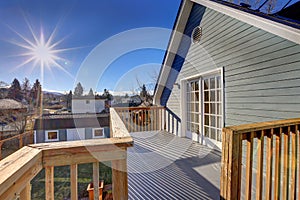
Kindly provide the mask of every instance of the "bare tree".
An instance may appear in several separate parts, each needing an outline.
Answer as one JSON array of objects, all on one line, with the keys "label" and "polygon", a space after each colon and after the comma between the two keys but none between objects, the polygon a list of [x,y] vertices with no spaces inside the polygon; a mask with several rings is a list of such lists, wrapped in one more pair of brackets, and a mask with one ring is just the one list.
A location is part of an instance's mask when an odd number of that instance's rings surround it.
[{"label": "bare tree", "polygon": [[1,123],[8,125],[19,134],[24,133],[26,128],[28,115],[28,111],[24,112],[23,110],[22,112],[17,110],[2,110],[0,113],[0,119]]}]

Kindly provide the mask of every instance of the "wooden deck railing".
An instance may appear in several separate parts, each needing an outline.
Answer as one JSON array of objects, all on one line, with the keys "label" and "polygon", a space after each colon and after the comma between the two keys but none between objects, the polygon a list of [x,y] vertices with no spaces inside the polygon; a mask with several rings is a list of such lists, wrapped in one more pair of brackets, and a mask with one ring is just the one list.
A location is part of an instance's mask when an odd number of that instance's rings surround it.
[{"label": "wooden deck railing", "polygon": [[[3,200],[17,199],[26,200],[30,199],[30,181],[37,175],[40,170],[45,169],[45,199],[50,200],[54,200],[54,167],[70,165],[71,199],[73,200],[78,199],[77,182],[77,165],[85,163],[93,163],[93,184],[98,186],[99,180],[99,162],[108,161],[112,161],[112,168],[113,198],[117,200],[120,199],[128,199],[127,172],[127,148],[133,146],[133,141],[118,115],[112,109],[111,114],[111,132],[114,138],[84,140],[65,142],[47,143],[37,144],[24,147],[1,161],[0,162],[0,199]],[[94,200],[99,198],[98,190],[94,190]]]},{"label": "wooden deck railing", "polygon": [[[7,153],[3,156],[2,148],[5,143],[15,140],[18,145],[18,148],[21,148],[26,145],[34,143],[33,142],[33,132],[32,130],[21,134],[17,134],[11,137],[10,137],[0,140],[0,160],[4,157],[5,157],[10,154],[8,153],[7,155]],[[9,147],[12,148],[12,146]],[[11,145],[13,144],[8,144]],[[13,146],[15,146],[14,144]]]},{"label": "wooden deck railing", "polygon": [[[239,199],[243,196],[246,199],[299,199],[300,185],[299,161],[300,157],[300,137],[299,133],[300,123],[300,119],[284,120],[229,127],[223,129],[222,142],[222,159],[221,182],[220,189],[221,199]],[[246,163],[242,164],[243,157]]]},{"label": "wooden deck railing", "polygon": [[167,108],[163,107],[158,107],[152,106],[154,107],[121,107],[115,108],[116,112],[117,112],[124,123],[126,127],[129,132],[136,132],[151,131],[164,130],[177,135],[179,134],[180,124],[180,120],[172,111]]}]

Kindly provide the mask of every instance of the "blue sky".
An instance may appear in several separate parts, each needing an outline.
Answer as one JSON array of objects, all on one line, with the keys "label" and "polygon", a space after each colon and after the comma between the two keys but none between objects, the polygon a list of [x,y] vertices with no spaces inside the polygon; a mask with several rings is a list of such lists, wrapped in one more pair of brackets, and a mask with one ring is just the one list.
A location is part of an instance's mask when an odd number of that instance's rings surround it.
[{"label": "blue sky", "polygon": [[[78,81],[81,81],[86,91],[90,88],[102,92],[104,88],[112,90],[132,91],[138,87],[137,79],[140,83],[153,83],[155,77],[159,71],[169,39],[170,32],[166,31],[172,29],[181,0],[41,0],[0,0],[0,81],[11,83],[13,79],[17,78],[22,82],[26,76],[33,83],[37,78],[41,80],[43,88],[48,90],[65,91],[73,90]],[[40,62],[34,63],[35,59],[25,64],[24,63],[35,56],[36,50],[29,46],[29,42],[35,43],[41,41],[40,36],[43,32],[45,42],[54,33],[50,44],[57,44],[52,50],[68,49],[54,54],[60,58],[53,59],[58,63],[45,66],[42,73]],[[139,31],[145,27],[154,27],[165,28],[160,31],[152,30],[145,32]],[[282,7],[288,0],[277,0],[277,9]],[[123,53],[123,45],[132,46]],[[126,35],[128,30],[138,29],[132,32],[130,36]],[[106,54],[114,58],[108,61]],[[140,47],[136,46],[136,42],[141,43]],[[111,55],[117,52],[121,53],[118,55]],[[291,4],[298,0],[292,0]],[[93,52],[96,56],[90,56]]]},{"label": "blue sky", "polygon": [[[172,29],[181,0],[96,0],[62,0],[12,0],[8,1],[4,0],[0,0],[0,80],[11,83],[14,78],[18,78],[21,82],[27,76],[32,84],[36,78],[43,80],[43,88],[61,91],[67,91],[74,88],[75,83],[80,79],[78,74],[80,67],[83,68],[83,63],[94,48],[102,42],[124,31],[138,28],[149,27],[158,27]],[[162,34],[160,40],[161,48],[143,48],[134,50],[127,53],[114,60],[105,68],[104,72],[96,83],[92,84],[83,85],[87,92],[91,86],[101,92],[105,88],[111,89],[130,90],[137,87],[136,78],[137,76],[141,83],[146,83],[153,82],[153,77],[159,70],[169,38],[169,34]],[[37,41],[41,41],[40,36],[42,32],[46,42],[54,31],[51,43],[60,42],[52,49],[56,50],[67,49],[69,50],[54,53],[61,59],[56,59],[57,64],[59,64],[61,69],[53,64],[44,67],[44,76],[41,76],[41,65],[39,62],[34,65],[34,61],[21,65],[32,57],[34,49],[28,49],[29,43],[25,41],[27,39],[35,45],[34,34],[37,38]],[[97,70],[97,66],[88,71],[91,75]],[[130,77],[130,81],[124,81],[126,74]],[[24,56],[19,56],[22,54],[31,54]],[[98,59],[101,60],[101,54]]]}]

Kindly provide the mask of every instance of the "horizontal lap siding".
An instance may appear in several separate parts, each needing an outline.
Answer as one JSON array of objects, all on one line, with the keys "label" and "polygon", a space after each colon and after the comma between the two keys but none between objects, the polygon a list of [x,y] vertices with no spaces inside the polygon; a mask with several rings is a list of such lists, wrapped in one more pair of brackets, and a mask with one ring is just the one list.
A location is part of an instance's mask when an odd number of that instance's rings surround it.
[{"label": "horizontal lap siding", "polygon": [[[280,119],[300,117],[300,45],[294,43],[227,16],[206,8],[201,24],[203,35],[200,43],[191,45],[184,64],[178,77],[176,82],[188,77],[207,72],[217,68],[224,67],[224,76],[225,82],[224,86],[225,96],[225,126]],[[173,90],[169,99],[168,105],[175,107],[180,101],[180,90]]]}]

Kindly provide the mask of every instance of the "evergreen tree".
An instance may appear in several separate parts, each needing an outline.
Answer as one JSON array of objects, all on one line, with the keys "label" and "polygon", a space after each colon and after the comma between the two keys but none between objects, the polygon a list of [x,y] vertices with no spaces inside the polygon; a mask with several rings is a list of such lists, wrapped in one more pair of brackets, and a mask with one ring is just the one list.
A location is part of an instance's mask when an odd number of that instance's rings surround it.
[{"label": "evergreen tree", "polygon": [[30,97],[30,88],[31,90],[30,86],[30,82],[28,78],[25,78],[22,84],[22,90],[23,96],[26,101],[29,101],[30,100],[29,95]]},{"label": "evergreen tree", "polygon": [[32,101],[36,107],[40,107],[42,102],[42,90],[41,85],[38,79],[36,79],[35,83],[34,83],[32,88],[31,91],[30,96],[32,100]]},{"label": "evergreen tree", "polygon": [[10,88],[9,89],[8,94],[8,98],[15,99],[13,100],[21,101],[23,97],[22,95],[20,83],[18,80],[18,79],[15,78],[12,83]]},{"label": "evergreen tree", "polygon": [[102,94],[103,98],[106,98],[108,100],[112,100],[113,98],[113,97],[106,88],[105,90],[104,88],[103,96]]},{"label": "evergreen tree", "polygon": [[66,101],[67,105],[67,109],[70,110],[71,110],[72,106],[72,97],[73,95],[71,89],[68,95],[67,93]]},{"label": "evergreen tree", "polygon": [[145,84],[143,84],[141,88],[140,97],[144,98],[147,97],[148,92],[147,91]]},{"label": "evergreen tree", "polygon": [[83,95],[83,88],[80,82],[79,82],[76,87],[74,91],[74,95],[78,97]]},{"label": "evergreen tree", "polygon": [[90,97],[94,96],[94,93],[91,87],[88,94],[88,96],[92,96]]}]

